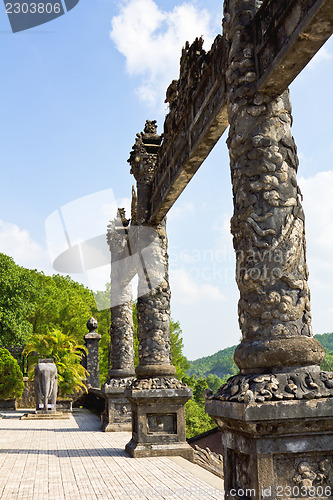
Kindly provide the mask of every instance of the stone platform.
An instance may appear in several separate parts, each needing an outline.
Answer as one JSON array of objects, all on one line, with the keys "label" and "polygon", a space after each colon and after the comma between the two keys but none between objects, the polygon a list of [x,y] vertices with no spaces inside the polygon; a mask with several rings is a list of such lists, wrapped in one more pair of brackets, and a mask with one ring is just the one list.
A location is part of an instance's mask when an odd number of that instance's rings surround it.
[{"label": "stone platform", "polygon": [[36,412],[32,413],[28,412],[30,413],[25,413],[19,418],[22,420],[50,420],[69,419],[71,414],[67,413],[58,412],[52,413],[46,413]]},{"label": "stone platform", "polygon": [[11,412],[1,420],[0,445],[0,500],[83,500],[112,499],[116,500],[141,499],[210,499],[214,500],[223,498],[223,481],[212,474],[180,457],[168,457],[130,458],[124,449],[131,436],[130,432],[100,432],[100,418],[86,410],[73,412],[68,420],[19,420],[20,413]]}]

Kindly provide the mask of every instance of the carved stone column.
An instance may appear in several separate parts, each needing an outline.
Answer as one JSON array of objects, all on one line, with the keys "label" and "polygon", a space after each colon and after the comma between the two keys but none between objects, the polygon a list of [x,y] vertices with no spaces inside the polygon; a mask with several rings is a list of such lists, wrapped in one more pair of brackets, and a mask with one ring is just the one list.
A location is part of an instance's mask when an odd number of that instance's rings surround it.
[{"label": "carved stone column", "polygon": [[[239,322],[243,338],[235,353],[235,361],[240,369],[240,375],[231,378],[216,394],[207,399],[206,410],[223,429],[226,498],[235,498],[234,491],[241,491],[238,496],[244,498],[288,498],[288,487],[299,486],[299,493],[290,496],[301,496],[301,486],[330,485],[333,442],[333,420],[326,417],[332,414],[332,401],[325,399],[333,395],[333,376],[319,371],[325,351],[312,336],[309,292],[304,230],[304,215],[301,203],[302,196],[296,180],[298,161],[295,143],[291,133],[291,107],[288,90],[279,96],[256,92],[256,75],[253,54],[253,39],[251,21],[255,12],[255,0],[225,1],[224,34],[227,43],[226,80],[228,92],[228,112],[230,127],[228,140],[234,200],[234,213],[231,223],[237,265],[236,278],[240,292],[239,309]],[[305,469],[312,471],[307,482]],[[326,432],[326,443],[319,435]],[[309,490],[304,498],[312,498]],[[326,471],[321,476],[320,468]]]},{"label": "carved stone column", "polygon": [[87,326],[89,333],[84,336],[85,343],[87,348],[87,351],[85,367],[89,373],[86,380],[86,384],[88,388],[100,388],[99,369],[99,342],[102,336],[96,332],[98,325],[97,320],[92,317],[87,321]]},{"label": "carved stone column", "polygon": [[175,369],[171,362],[170,311],[170,291],[168,279],[168,265],[166,223],[165,218],[160,225],[149,225],[151,191],[158,150],[162,139],[156,132],[156,122],[147,121],[143,134],[137,134],[137,138],[129,159],[131,170],[137,181],[137,200],[136,219],[138,266],[138,295],[137,306],[138,318],[139,364],[136,370],[137,378],[124,393],[132,405],[132,439],[125,448],[133,457],[171,455],[180,455],[192,459],[193,451],[186,441],[185,428],[185,412],[184,405],[192,395],[191,389],[174,377]]},{"label": "carved stone column", "polygon": [[134,367],[133,324],[133,308],[131,280],[136,272],[129,236],[129,221],[125,216],[125,209],[119,209],[117,218],[110,222],[108,227],[107,238],[111,254],[111,326],[110,330],[111,342],[111,366],[106,383],[102,385],[102,392],[105,398],[105,418],[101,429],[105,431],[131,431],[131,410],[130,405],[124,395],[125,388],[134,378],[135,374]]}]

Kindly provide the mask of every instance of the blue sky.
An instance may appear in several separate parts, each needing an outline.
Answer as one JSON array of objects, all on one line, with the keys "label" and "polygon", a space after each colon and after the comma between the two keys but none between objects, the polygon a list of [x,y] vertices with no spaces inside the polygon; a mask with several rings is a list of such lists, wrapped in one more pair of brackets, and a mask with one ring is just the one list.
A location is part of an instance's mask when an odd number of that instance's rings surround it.
[{"label": "blue sky", "polygon": [[[74,241],[101,234],[116,205],[128,206],[133,180],[126,162],[137,132],[142,130],[146,119],[157,119],[162,130],[166,106],[163,102],[166,86],[177,76],[181,46],[202,34],[209,44],[220,30],[222,11],[220,0],[182,2],[173,0],[80,0],[79,4],[67,14],[45,25],[12,35],[3,3],[0,4],[2,81],[1,115],[2,129],[1,154],[0,251],[12,256],[18,264],[52,273],[44,222],[49,221],[48,240],[57,241],[58,235],[48,216],[66,205]],[[180,321],[183,331],[186,355],[192,360],[238,342],[240,335],[237,320],[238,291],[234,282],[234,259],[229,231],[232,203],[228,155],[224,135],[168,215],[168,228],[173,318]],[[333,40],[329,40],[291,87],[294,121],[293,130],[300,158],[299,180],[304,197],[314,334],[333,330],[333,168],[332,109],[331,88],[333,77]],[[91,286],[106,282],[109,270],[104,270],[102,275],[88,278]],[[87,276],[73,274],[73,278],[85,282]]]}]

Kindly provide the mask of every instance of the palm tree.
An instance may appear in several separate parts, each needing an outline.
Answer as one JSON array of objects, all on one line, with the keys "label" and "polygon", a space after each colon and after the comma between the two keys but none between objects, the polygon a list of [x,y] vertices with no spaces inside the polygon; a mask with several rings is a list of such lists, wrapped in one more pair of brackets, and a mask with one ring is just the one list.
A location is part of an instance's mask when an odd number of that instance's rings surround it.
[{"label": "palm tree", "polygon": [[57,367],[58,375],[58,384],[59,396],[64,397],[70,396],[73,392],[82,388],[86,390],[85,381],[88,373],[80,363],[82,357],[87,350],[85,346],[79,344],[73,336],[65,334],[56,328],[44,334],[33,333],[28,342],[25,348],[24,352],[32,361],[30,368],[31,369],[35,366],[39,358],[53,358],[54,362]]}]

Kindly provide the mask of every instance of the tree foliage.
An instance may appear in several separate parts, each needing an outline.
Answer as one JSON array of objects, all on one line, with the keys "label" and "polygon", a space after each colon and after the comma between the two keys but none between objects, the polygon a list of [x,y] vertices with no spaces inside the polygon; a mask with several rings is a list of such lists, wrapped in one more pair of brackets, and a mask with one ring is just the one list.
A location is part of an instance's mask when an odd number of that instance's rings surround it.
[{"label": "tree foliage", "polygon": [[333,352],[333,333],[326,333],[322,334],[318,334],[314,336],[321,344],[325,349],[328,352]]},{"label": "tree foliage", "polygon": [[0,343],[3,345],[22,345],[26,340],[32,331],[32,326],[29,318],[33,313],[35,306],[36,297],[38,293],[36,285],[27,270],[16,265],[12,258],[0,253],[0,287],[1,291],[0,298]]},{"label": "tree foliage", "polygon": [[87,373],[83,366],[79,363],[86,349],[82,344],[79,344],[74,336],[70,334],[65,334],[61,331],[56,329],[42,333],[34,333],[30,338],[28,343],[25,348],[25,353],[33,356],[33,361],[30,366],[31,368],[31,374],[39,358],[53,358],[54,362],[57,367],[58,377],[58,389],[59,395],[63,397],[70,396],[75,390],[85,389],[84,381],[86,377]]},{"label": "tree foliage", "polygon": [[24,389],[23,375],[16,360],[12,356],[7,349],[0,348],[0,399],[4,399],[21,398]]},{"label": "tree foliage", "polygon": [[196,402],[192,399],[187,402],[185,406],[186,437],[190,438],[207,431],[217,426],[216,425],[209,415],[206,414],[204,407]]},{"label": "tree foliage", "polygon": [[13,259],[0,253],[0,345],[25,345],[32,333],[42,333],[58,329],[76,338],[79,343],[87,331],[86,322],[96,311],[96,307],[93,294],[90,290],[66,276],[55,275],[51,277],[35,270],[29,270],[15,264]]},{"label": "tree foliage", "polygon": [[193,376],[189,377],[184,375],[183,380],[188,386],[192,388],[193,396],[185,405],[186,436],[188,438],[195,436],[216,427],[215,423],[210,416],[205,413],[205,403],[203,393],[208,387],[207,380],[204,378],[197,379]]},{"label": "tree foliage", "polygon": [[221,350],[216,353],[212,355],[200,358],[194,361],[189,361],[190,367],[186,372],[189,377],[193,375],[197,378],[202,377],[206,377],[210,374],[218,376],[221,379],[225,377],[229,377],[237,373],[238,369],[234,362],[233,357],[236,346],[232,346],[225,349]]}]

